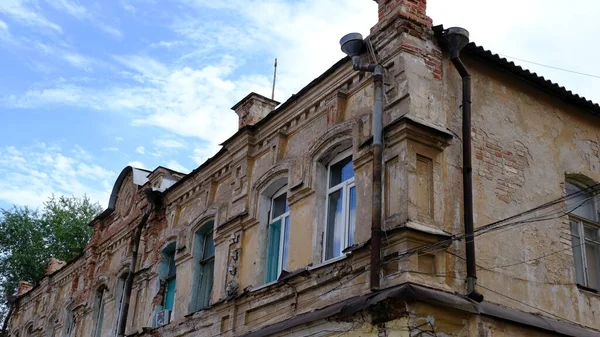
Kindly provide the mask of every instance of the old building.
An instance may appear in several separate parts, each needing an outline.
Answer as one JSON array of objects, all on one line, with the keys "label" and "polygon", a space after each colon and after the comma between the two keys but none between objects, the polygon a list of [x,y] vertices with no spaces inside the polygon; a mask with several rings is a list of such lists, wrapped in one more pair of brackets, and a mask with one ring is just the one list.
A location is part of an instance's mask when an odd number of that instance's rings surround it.
[{"label": "old building", "polygon": [[[126,167],[115,183],[108,209],[90,224],[94,229],[93,238],[80,257],[64,266],[53,260],[46,277],[37,286],[23,285],[9,326],[10,336],[118,336],[121,327],[128,336],[595,336],[600,335],[600,229],[596,204],[600,174],[600,107],[471,43],[459,53],[471,77],[474,225],[477,283],[466,286],[467,271],[463,216],[463,99],[466,88],[448,50],[450,43],[443,27],[433,27],[425,12],[426,0],[379,0],[379,20],[368,39],[372,52],[363,51],[359,61],[383,65],[383,167],[381,268],[371,264],[371,238],[373,186],[373,132],[374,75],[367,71],[353,71],[353,60],[345,57],[283,104],[253,93],[232,107],[239,116],[239,130],[225,142],[220,152],[186,176],[162,167],[150,172]],[[371,283],[372,270],[380,285]]]}]

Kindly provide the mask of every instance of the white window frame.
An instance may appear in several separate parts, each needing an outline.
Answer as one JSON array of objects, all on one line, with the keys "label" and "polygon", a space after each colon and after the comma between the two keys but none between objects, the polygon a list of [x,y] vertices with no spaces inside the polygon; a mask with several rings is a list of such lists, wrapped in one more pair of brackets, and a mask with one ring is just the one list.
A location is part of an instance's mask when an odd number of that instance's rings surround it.
[{"label": "white window frame", "polygon": [[[577,236],[579,240],[579,246],[581,257],[583,273],[583,280],[584,284],[578,284],[583,287],[600,291],[600,284],[596,289],[589,286],[587,255],[585,248],[587,242],[599,244],[600,242],[589,239],[585,237],[585,227],[594,228],[598,233],[599,238],[600,236],[600,223],[599,219],[600,217],[597,197],[593,196],[592,199],[593,213],[596,218],[594,219],[590,219],[570,213],[569,216],[570,223],[575,223],[577,226]],[[573,185],[580,191],[587,188],[587,186],[576,183],[577,182],[567,181],[567,183]],[[573,254],[576,255],[575,246],[572,249]],[[578,268],[574,260],[574,269]],[[598,265],[596,270],[600,270],[600,265]],[[572,230],[570,235],[573,236]],[[596,277],[600,278],[600,274]],[[574,271],[577,275],[577,270]],[[597,280],[600,283],[600,279]]]},{"label": "white window frame", "polygon": [[[592,287],[589,283],[589,271],[587,259],[586,247],[586,243],[593,243],[597,245],[600,244],[600,242],[585,237],[585,228],[593,228],[598,232],[598,236],[600,236],[600,226],[596,223],[580,217],[571,215],[570,218],[571,223],[577,224],[577,236],[580,242],[579,247],[581,254],[583,273],[583,284],[578,284],[584,287],[598,291],[600,291],[600,284],[595,287]],[[599,283],[600,283],[600,272],[596,277]],[[596,266],[596,270],[600,270],[600,265]],[[575,262],[575,268],[577,268],[577,264]],[[576,253],[573,249],[573,254],[577,254]],[[573,236],[573,233],[570,234]]]},{"label": "white window frame", "polygon": [[[278,266],[277,274],[279,278],[279,276],[283,270],[283,258],[284,240],[286,232],[286,220],[289,219],[290,213],[289,205],[287,203],[287,183],[274,193],[270,200],[269,221],[268,226],[271,226],[275,221],[281,220],[281,230],[279,243]],[[272,218],[274,206],[274,200],[284,194],[286,194],[286,206],[289,210],[280,215],[275,218]],[[291,227],[291,221],[290,224]]]},{"label": "white window frame", "polygon": [[[353,169],[353,177],[338,184],[330,188],[331,171],[331,167],[343,160],[349,157],[352,161],[352,153],[351,148],[347,150],[343,151],[334,157],[327,165],[327,181],[325,221],[325,225],[323,239],[323,245],[322,260],[323,262],[342,258],[346,255],[342,252],[348,247],[349,227],[349,192],[352,187],[355,187],[355,181],[354,166]],[[343,243],[342,241],[341,250],[338,256],[328,259],[326,258],[327,250],[327,245],[328,239],[327,235],[329,223],[329,203],[330,194],[339,190],[343,188],[342,197],[342,213],[344,228]]]}]

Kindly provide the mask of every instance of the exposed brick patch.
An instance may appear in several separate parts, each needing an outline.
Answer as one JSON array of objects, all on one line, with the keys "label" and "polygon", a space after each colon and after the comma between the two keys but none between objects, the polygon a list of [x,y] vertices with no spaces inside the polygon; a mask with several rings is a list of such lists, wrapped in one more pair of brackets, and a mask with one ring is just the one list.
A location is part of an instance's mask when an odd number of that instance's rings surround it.
[{"label": "exposed brick patch", "polygon": [[378,13],[379,21],[386,19],[391,14],[397,13],[402,16],[412,21],[428,27],[432,27],[432,19],[426,15],[426,0],[380,0],[379,3]]},{"label": "exposed brick patch", "polygon": [[527,148],[521,143],[517,141],[510,143],[502,143],[497,140],[491,139],[485,132],[480,129],[472,128],[475,160],[480,162],[474,164],[474,173],[490,181],[496,181],[495,194],[497,198],[507,203],[514,201],[519,190],[524,186],[525,180],[524,170],[529,168],[529,153]]},{"label": "exposed brick patch", "polygon": [[402,42],[401,45],[402,49],[406,52],[423,58],[426,65],[429,70],[433,75],[434,79],[441,79],[443,74],[442,67],[442,54],[441,50],[437,48],[430,50],[425,50],[421,48],[412,45],[406,42]]}]

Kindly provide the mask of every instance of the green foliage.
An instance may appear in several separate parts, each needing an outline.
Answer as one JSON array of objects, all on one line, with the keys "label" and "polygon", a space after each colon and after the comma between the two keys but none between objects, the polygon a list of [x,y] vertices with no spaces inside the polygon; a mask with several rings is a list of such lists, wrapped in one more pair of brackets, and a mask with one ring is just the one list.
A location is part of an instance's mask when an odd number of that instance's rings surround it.
[{"label": "green foliage", "polygon": [[33,210],[26,206],[22,207],[16,206],[9,210],[0,209],[0,304],[5,303],[8,296],[14,292],[20,280],[25,280],[35,284],[41,280],[45,272],[50,258],[54,257],[60,260],[68,261],[79,255],[70,248],[84,248],[91,236],[93,230],[88,224],[101,210],[100,204],[92,203],[87,197],[81,198],[61,196],[57,198],[53,196],[38,210]]}]

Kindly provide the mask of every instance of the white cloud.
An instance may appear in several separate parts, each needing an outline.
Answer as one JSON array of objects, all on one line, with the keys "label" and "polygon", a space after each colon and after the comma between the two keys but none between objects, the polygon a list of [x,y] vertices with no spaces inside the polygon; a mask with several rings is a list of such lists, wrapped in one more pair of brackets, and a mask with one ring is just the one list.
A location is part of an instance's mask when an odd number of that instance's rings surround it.
[{"label": "white cloud", "polygon": [[92,201],[98,201],[102,206],[107,204],[110,190],[115,174],[96,163],[80,146],[76,145],[71,150],[64,150],[58,146],[40,143],[18,149],[12,146],[0,149],[0,200],[8,204],[27,205],[34,207],[40,206],[51,194],[62,195],[89,196]]},{"label": "white cloud", "polygon": [[141,163],[143,162],[138,161],[134,161],[130,162],[126,165],[128,166],[135,167],[133,168],[147,169],[145,165],[145,164]]},{"label": "white cloud", "polygon": [[145,150],[144,146],[138,146],[135,150],[135,152],[143,155],[145,154]]},{"label": "white cloud", "polygon": [[95,24],[100,30],[116,39],[121,39],[123,38],[123,34],[120,30],[116,28],[99,21],[96,21]]},{"label": "white cloud", "polygon": [[162,149],[172,149],[185,148],[186,146],[183,142],[171,139],[158,139],[153,141],[153,143],[157,148]]},{"label": "white cloud", "polygon": [[106,147],[102,148],[102,151],[109,152],[118,152],[119,150],[119,148],[115,147]]},{"label": "white cloud", "polygon": [[124,139],[124,138],[120,136],[116,136],[115,139],[117,141],[123,141]]},{"label": "white cloud", "polygon": [[8,26],[4,21],[0,20],[0,30],[8,31]]},{"label": "white cloud", "polygon": [[189,173],[190,171],[190,170],[174,160],[170,160],[167,164],[166,167],[173,170],[183,173]]},{"label": "white cloud", "polygon": [[136,9],[133,5],[127,3],[123,3],[123,9],[134,14],[135,14],[137,10]]},{"label": "white cloud", "polygon": [[2,0],[0,3],[0,12],[20,23],[29,26],[40,28],[48,28],[58,33],[62,33],[62,29],[59,25],[48,20],[43,15],[39,13],[40,11],[39,7],[35,4],[27,4],[27,1],[21,0]]},{"label": "white cloud", "polygon": [[85,8],[76,2],[72,2],[67,0],[46,0],[46,2],[56,9],[67,13],[81,20],[88,17],[89,14]]}]

